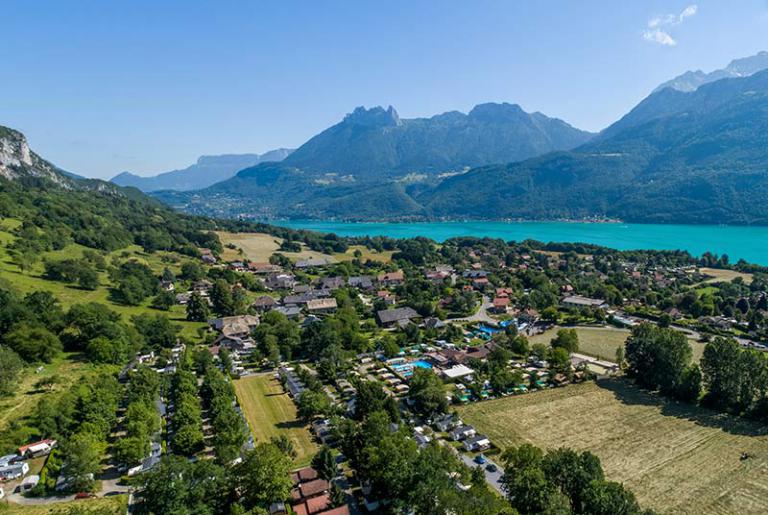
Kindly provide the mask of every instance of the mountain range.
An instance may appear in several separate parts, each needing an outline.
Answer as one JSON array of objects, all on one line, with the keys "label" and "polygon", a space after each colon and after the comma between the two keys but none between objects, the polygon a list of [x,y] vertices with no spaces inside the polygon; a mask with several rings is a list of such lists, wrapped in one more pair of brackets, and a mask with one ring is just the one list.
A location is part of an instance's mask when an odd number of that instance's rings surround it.
[{"label": "mountain range", "polygon": [[737,78],[746,77],[763,70],[768,69],[768,51],[762,51],[755,55],[743,58],[732,60],[725,68],[706,73],[700,70],[692,71],[688,71],[658,86],[654,91],[654,93],[665,88],[670,88],[685,92],[690,92],[705,84],[726,78]]},{"label": "mountain range", "polygon": [[[427,118],[401,119],[393,108],[359,108],[281,160],[271,160],[234,172],[241,159],[260,159],[264,156],[227,156],[231,177],[204,188],[187,191],[157,191],[152,194],[163,202],[192,213],[228,217],[336,218],[357,220],[452,219],[562,219],[617,218],[632,222],[734,224],[768,224],[768,69],[759,69],[768,52],[733,62],[725,69],[707,75],[699,85],[672,81],[654,91],[618,121],[596,135],[575,129],[565,122],[536,113],[529,114],[514,104],[481,104],[466,114],[451,112]],[[51,180],[66,188],[89,188],[105,191],[118,187],[101,181],[81,181],[32,153],[21,133],[0,127],[0,177]],[[219,157],[200,158],[196,170],[203,170]],[[176,180],[190,171],[177,171]],[[131,188],[119,191],[129,196]],[[726,72],[727,78],[713,79]]]},{"label": "mountain range", "polygon": [[183,169],[160,173],[154,176],[146,177],[136,175],[129,172],[123,172],[110,180],[112,182],[121,186],[132,186],[146,192],[162,190],[174,190],[183,191],[201,189],[234,176],[240,170],[253,166],[262,162],[281,161],[291,154],[292,149],[281,148],[260,154],[233,154],[200,156],[196,163]]}]

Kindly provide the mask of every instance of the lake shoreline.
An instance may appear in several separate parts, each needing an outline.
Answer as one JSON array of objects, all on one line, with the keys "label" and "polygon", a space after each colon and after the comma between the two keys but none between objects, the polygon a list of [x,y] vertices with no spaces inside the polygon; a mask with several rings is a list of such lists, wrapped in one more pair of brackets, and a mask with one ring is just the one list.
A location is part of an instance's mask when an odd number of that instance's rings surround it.
[{"label": "lake shoreline", "polygon": [[622,222],[532,221],[482,221],[478,220],[415,222],[344,222],[336,220],[270,220],[264,222],[274,225],[353,237],[380,236],[396,238],[427,237],[439,242],[455,237],[487,237],[515,241],[534,240],[546,243],[582,243],[620,250],[675,250],[686,251],[697,258],[707,252],[719,255],[726,254],[733,263],[740,259],[762,265],[768,265],[768,226],[758,226],[658,224],[639,224]]}]

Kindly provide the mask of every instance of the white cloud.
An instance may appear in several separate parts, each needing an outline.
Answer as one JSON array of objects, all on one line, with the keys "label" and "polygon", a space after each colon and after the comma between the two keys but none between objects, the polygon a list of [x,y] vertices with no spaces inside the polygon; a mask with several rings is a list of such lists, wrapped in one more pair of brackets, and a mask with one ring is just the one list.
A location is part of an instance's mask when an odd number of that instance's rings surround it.
[{"label": "white cloud", "polygon": [[680,14],[666,14],[653,17],[648,21],[646,30],[643,33],[643,38],[648,41],[666,46],[675,46],[678,42],[672,37],[670,29],[683,23],[685,19],[692,17],[697,13],[699,7],[695,4],[687,6]]}]

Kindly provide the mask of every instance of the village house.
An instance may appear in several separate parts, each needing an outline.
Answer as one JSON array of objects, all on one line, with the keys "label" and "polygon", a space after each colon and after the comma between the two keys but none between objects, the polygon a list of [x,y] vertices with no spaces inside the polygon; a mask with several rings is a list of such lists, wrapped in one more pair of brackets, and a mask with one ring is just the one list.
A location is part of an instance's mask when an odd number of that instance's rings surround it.
[{"label": "village house", "polygon": [[264,283],[266,287],[273,290],[283,289],[292,290],[296,284],[296,280],[292,273],[274,273],[268,275],[265,280]]},{"label": "village house", "polygon": [[374,281],[373,277],[369,276],[357,276],[348,278],[348,285],[353,288],[356,288],[363,291],[371,291],[374,287]]},{"label": "village house", "polygon": [[409,307],[404,307],[400,308],[377,311],[376,317],[379,323],[382,327],[393,327],[397,325],[406,325],[416,319],[420,318],[420,315],[413,309]]},{"label": "village house", "polygon": [[307,302],[307,311],[311,314],[317,315],[320,314],[327,314],[335,312],[337,308],[337,302],[335,298],[325,298],[321,299],[314,299]]},{"label": "village house", "polygon": [[268,295],[262,295],[255,299],[251,306],[258,312],[266,312],[271,310],[277,307],[278,303],[276,299]]},{"label": "village house", "polygon": [[251,332],[259,325],[259,317],[254,315],[244,315],[240,316],[223,317],[215,319],[210,322],[211,327],[220,333],[219,337],[214,341],[214,345],[222,346],[234,351],[243,352],[249,352],[253,350],[256,345],[251,336]]},{"label": "village house", "polygon": [[325,277],[320,280],[318,289],[327,290],[333,291],[344,287],[345,283],[345,278],[338,276],[333,277]]},{"label": "village house", "polygon": [[377,298],[382,300],[386,306],[394,306],[396,303],[396,297],[389,292],[385,290],[377,291]]},{"label": "village house", "polygon": [[300,317],[301,313],[301,308],[292,304],[291,306],[279,306],[273,310],[280,313],[290,319],[296,319]]},{"label": "village house", "polygon": [[498,314],[502,314],[507,313],[511,302],[509,297],[497,297],[493,299],[492,310]]},{"label": "village house", "polygon": [[404,283],[405,278],[403,270],[397,270],[399,271],[385,273],[378,275],[378,281],[382,286],[389,287],[398,286]]}]

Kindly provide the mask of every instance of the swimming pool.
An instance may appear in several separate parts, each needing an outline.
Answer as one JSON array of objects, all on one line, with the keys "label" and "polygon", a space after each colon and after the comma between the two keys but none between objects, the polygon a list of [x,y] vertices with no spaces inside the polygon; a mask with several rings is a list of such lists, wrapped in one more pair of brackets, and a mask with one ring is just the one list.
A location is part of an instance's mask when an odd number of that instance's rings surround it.
[{"label": "swimming pool", "polygon": [[423,360],[417,360],[412,363],[413,366],[416,367],[422,368],[431,369],[433,368],[432,364]]}]

